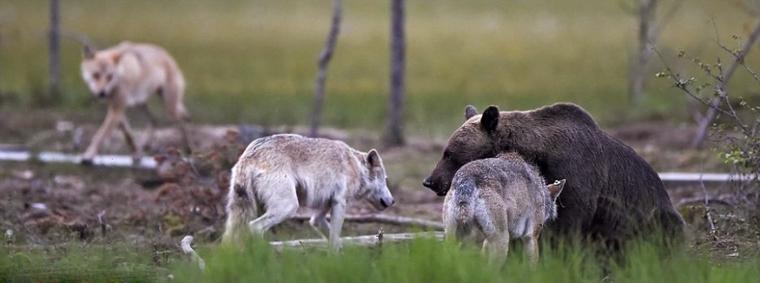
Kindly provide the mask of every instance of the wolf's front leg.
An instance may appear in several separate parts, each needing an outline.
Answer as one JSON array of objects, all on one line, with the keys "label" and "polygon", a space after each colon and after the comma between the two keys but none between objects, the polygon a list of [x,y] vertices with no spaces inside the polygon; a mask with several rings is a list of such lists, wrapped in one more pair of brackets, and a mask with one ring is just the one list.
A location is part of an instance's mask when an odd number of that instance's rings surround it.
[{"label": "wolf's front leg", "polygon": [[142,159],[143,153],[142,147],[138,145],[134,137],[134,135],[130,125],[127,119],[126,115],[123,115],[119,125],[119,127],[123,133],[126,142],[132,151],[133,165],[136,166],[140,164],[140,160]]},{"label": "wolf's front leg", "polygon": [[339,250],[342,246],[340,236],[345,215],[346,200],[342,199],[337,199],[333,201],[331,211],[331,216],[329,236],[329,242],[331,247],[335,250]]},{"label": "wolf's front leg", "polygon": [[538,261],[539,254],[538,247],[538,241],[537,236],[529,236],[523,239],[525,253],[529,260],[531,264],[535,265]]},{"label": "wolf's front leg", "polygon": [[97,154],[99,146],[102,143],[103,139],[109,136],[113,128],[118,125],[123,118],[124,113],[124,109],[121,107],[109,106],[107,114],[105,119],[93,137],[88,147],[82,157],[81,163],[87,165],[91,165],[94,158]]}]

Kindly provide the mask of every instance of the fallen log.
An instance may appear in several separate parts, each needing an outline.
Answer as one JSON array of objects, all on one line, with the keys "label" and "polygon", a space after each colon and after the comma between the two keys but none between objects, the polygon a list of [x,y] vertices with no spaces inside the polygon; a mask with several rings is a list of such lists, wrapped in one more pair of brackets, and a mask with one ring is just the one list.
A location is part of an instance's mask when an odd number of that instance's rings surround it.
[{"label": "fallen log", "polygon": [[[38,162],[47,163],[59,163],[80,164],[82,160],[80,155],[76,154],[69,154],[57,152],[48,152],[46,151],[35,153],[28,151],[0,151],[0,161]],[[151,157],[143,157],[139,159],[137,164],[133,164],[133,157],[125,155],[99,155],[93,158],[93,166],[112,167],[123,167],[149,169],[154,169],[156,166],[156,161]]]},{"label": "fallen log", "polygon": [[[372,247],[381,246],[385,243],[395,243],[414,240],[415,239],[425,238],[437,240],[443,240],[444,236],[443,232],[400,233],[389,234],[385,234],[381,231],[375,235],[369,235],[342,237],[341,242],[343,246],[357,246]],[[299,240],[279,241],[268,242],[272,248],[277,251],[281,251],[285,249],[324,248],[328,247],[328,239],[297,239]],[[191,260],[196,263],[201,271],[205,270],[205,262],[196,252],[191,245],[193,240],[192,236],[187,235],[181,240],[180,245],[182,252],[190,256]]]},{"label": "fallen log", "polygon": [[[385,243],[395,243],[414,240],[414,239],[427,238],[438,240],[443,240],[443,232],[422,232],[418,233],[397,233],[389,234],[379,233],[375,235],[369,235],[342,237],[340,242],[345,246],[379,246]],[[299,240],[279,241],[274,241],[269,243],[271,247],[278,251],[287,248],[328,247],[328,239],[297,239]]]},{"label": "fallen log", "polygon": [[[361,215],[346,215],[343,221],[361,223],[380,223],[404,226],[408,226],[443,230],[444,228],[443,224],[439,222],[416,218],[400,216],[394,216],[382,214],[365,214]],[[297,215],[291,218],[292,219],[304,221],[308,221],[311,216],[307,215]]]}]

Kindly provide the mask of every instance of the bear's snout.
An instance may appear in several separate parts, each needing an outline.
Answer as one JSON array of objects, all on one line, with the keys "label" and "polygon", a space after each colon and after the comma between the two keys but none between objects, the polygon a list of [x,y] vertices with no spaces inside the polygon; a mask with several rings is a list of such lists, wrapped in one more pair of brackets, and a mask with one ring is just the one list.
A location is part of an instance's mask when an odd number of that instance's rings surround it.
[{"label": "bear's snout", "polygon": [[428,177],[424,179],[422,184],[423,186],[428,188],[433,189],[433,183],[430,177]]},{"label": "bear's snout", "polygon": [[448,186],[443,186],[440,184],[433,181],[432,177],[427,177],[427,178],[423,180],[422,184],[423,186],[428,188],[434,192],[439,196],[444,196],[446,195]]}]

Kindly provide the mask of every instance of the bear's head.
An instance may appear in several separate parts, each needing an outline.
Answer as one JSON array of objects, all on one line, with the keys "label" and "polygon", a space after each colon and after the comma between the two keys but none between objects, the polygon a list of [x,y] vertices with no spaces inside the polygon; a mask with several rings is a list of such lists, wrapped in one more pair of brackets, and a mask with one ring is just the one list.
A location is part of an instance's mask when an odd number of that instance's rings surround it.
[{"label": "bear's head", "polygon": [[[450,137],[442,157],[429,177],[422,184],[442,196],[446,194],[455,173],[462,165],[474,160],[493,157],[504,151],[513,151],[518,153],[529,162],[538,166],[542,174],[546,175],[544,166],[554,162],[560,162],[582,156],[594,156],[593,148],[597,147],[598,127],[592,117],[579,106],[569,103],[558,103],[528,111],[501,111],[495,106],[489,106],[482,114],[478,114],[476,108],[468,105],[465,109],[465,121]],[[563,176],[544,176],[556,178],[567,178]]]},{"label": "bear's head", "polygon": [[467,163],[474,160],[492,157],[498,153],[500,147],[494,137],[496,135],[500,113],[498,108],[494,106],[490,106],[484,111],[482,115],[478,114],[474,106],[468,105],[465,109],[465,123],[456,130],[450,137],[447,145],[444,150],[442,158],[437,164],[431,175],[424,180],[423,185],[429,188],[435,192],[440,196],[444,196],[448,191],[455,172],[462,166]]}]

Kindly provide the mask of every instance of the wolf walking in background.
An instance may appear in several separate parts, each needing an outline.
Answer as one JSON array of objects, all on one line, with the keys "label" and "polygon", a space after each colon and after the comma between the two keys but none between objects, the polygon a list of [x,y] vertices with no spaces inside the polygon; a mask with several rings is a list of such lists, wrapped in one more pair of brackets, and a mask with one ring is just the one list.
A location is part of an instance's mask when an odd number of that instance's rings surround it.
[{"label": "wolf walking in background", "polygon": [[523,239],[525,252],[532,262],[536,262],[538,258],[538,240],[545,222],[557,216],[556,201],[565,183],[564,179],[547,186],[537,170],[527,163],[517,153],[501,153],[497,157],[473,161],[462,166],[455,174],[451,188],[444,199],[443,217],[446,239],[456,238],[460,240],[472,232],[473,228],[479,229],[485,237],[483,249],[496,259],[503,259],[508,253],[510,239]]},{"label": "wolf walking in background", "polygon": [[[317,210],[308,223],[324,238],[326,233],[330,244],[335,249],[340,248],[340,234],[347,204],[350,199],[365,199],[377,209],[382,210],[395,203],[386,183],[386,173],[381,157],[375,149],[365,152],[358,151],[339,141],[316,138],[309,138],[292,134],[284,134],[266,137],[255,140],[248,146],[232,169],[227,207],[227,220],[222,242],[237,241],[246,229],[255,234],[261,234],[295,214],[299,205]],[[326,220],[326,214],[330,212],[330,222]]]},{"label": "wolf walking in background", "polygon": [[156,122],[148,110],[146,103],[149,97],[156,94],[162,97],[168,115],[175,121],[179,123],[185,144],[189,149],[189,143],[184,123],[189,116],[183,102],[185,83],[182,73],[174,59],[162,48],[152,44],[132,43],[126,41],[107,49],[96,50],[85,44],[81,66],[82,76],[92,94],[96,97],[107,101],[108,111],[104,121],[93,137],[91,142],[82,157],[82,162],[86,164],[91,163],[98,151],[100,143],[109,136],[115,126],[123,132],[126,142],[131,149],[136,160],[142,156],[142,146],[137,144],[126,116],[125,112],[127,108],[137,106],[144,110],[152,125]]}]

